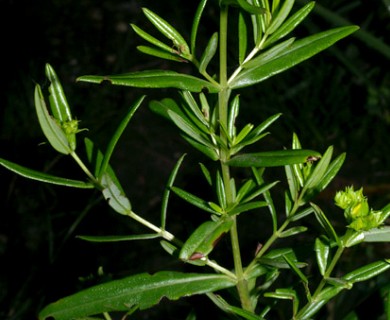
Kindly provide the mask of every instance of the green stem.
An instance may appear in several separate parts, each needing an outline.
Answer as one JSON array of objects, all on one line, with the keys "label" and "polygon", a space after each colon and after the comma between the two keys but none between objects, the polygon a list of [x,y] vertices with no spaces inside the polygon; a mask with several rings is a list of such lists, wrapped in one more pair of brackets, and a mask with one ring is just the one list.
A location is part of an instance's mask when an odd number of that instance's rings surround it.
[{"label": "green stem", "polygon": [[[227,36],[228,14],[228,7],[222,5],[220,15],[220,83],[221,91],[219,92],[218,111],[220,124],[227,127],[228,119],[228,102],[230,94],[230,90],[227,83]],[[237,280],[237,288],[243,309],[253,312],[249,291],[246,279],[245,279],[242,265],[236,218],[234,217],[233,225],[230,231],[235,272]],[[230,155],[228,148],[221,147],[221,167],[224,186],[228,206],[234,202],[234,198],[230,182],[230,168],[224,162],[229,159]],[[227,138],[221,129],[220,136],[223,144],[227,146]]]}]

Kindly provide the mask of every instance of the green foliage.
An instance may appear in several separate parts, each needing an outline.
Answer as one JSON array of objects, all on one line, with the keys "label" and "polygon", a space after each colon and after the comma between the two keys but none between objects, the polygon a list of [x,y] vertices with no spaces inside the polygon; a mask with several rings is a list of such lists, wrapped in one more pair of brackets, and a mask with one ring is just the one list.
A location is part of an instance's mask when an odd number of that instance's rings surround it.
[{"label": "green foliage", "polygon": [[[373,279],[390,268],[390,260],[383,259],[354,267],[340,267],[341,272],[334,272],[346,250],[363,242],[388,242],[390,231],[383,224],[390,213],[389,205],[378,211],[372,210],[362,193],[351,188],[336,195],[336,204],[344,210],[348,225],[337,229],[329,217],[314,200],[336,177],[345,159],[345,153],[334,157],[332,145],[322,152],[302,148],[298,135],[293,134],[291,148],[264,152],[257,144],[270,133],[264,132],[282,115],[278,112],[257,125],[247,123],[239,127],[239,116],[242,110],[240,90],[260,83],[303,62],[358,30],[357,26],[344,26],[320,32],[298,39],[294,36],[287,37],[299,26],[315,7],[311,1],[293,13],[295,1],[241,0],[219,0],[219,30],[211,32],[204,50],[197,45],[199,27],[206,6],[212,5],[203,0],[195,11],[189,42],[173,25],[149,9],[143,8],[143,14],[160,35],[159,39],[133,24],[131,29],[149,45],[138,46],[139,52],[174,62],[192,64],[197,71],[196,76],[169,70],[146,70],[116,75],[87,75],[79,77],[78,81],[99,84],[106,81],[114,85],[138,88],[179,89],[179,99],[168,98],[150,101],[150,108],[173,124],[185,141],[219,167],[201,163],[200,169],[209,188],[207,198],[186,190],[174,184],[185,156],[181,156],[173,168],[162,197],[160,224],[156,224],[136,213],[111,165],[111,158],[125,129],[144,100],[144,95],[134,103],[118,126],[103,153],[90,139],[85,139],[86,161],[77,152],[78,121],[73,118],[62,86],[53,68],[47,63],[46,75],[50,83],[49,92],[50,113],[46,105],[44,93],[38,84],[35,90],[35,102],[37,117],[43,133],[49,143],[58,153],[71,156],[86,176],[86,182],[52,176],[0,159],[0,164],[10,170],[30,179],[78,188],[96,188],[115,212],[144,226],[153,233],[118,236],[80,236],[84,241],[107,242],[159,239],[164,250],[178,261],[200,268],[209,267],[216,273],[160,271],[152,275],[144,273],[94,286],[49,304],[40,312],[39,319],[80,319],[101,314],[110,319],[109,312],[128,312],[129,316],[137,309],[151,308],[164,298],[175,300],[191,295],[204,294],[228,316],[233,314],[244,319],[272,319],[272,312],[278,308],[282,300],[290,301],[292,305],[285,318],[308,319],[318,314],[323,307],[344,290],[351,290],[356,283]],[[168,231],[167,216],[173,214],[168,205],[172,193],[206,214],[203,221],[182,241]],[[271,222],[253,257],[244,262],[243,248],[240,244],[239,226],[243,214],[254,223],[268,221],[262,218],[267,211],[271,217]],[[230,247],[224,251],[224,256],[231,255],[234,267],[215,261],[218,241],[223,237],[230,238]],[[282,185],[264,173],[277,172],[279,166],[284,169],[286,184]],[[237,18],[238,39],[231,39],[230,18]],[[231,61],[226,49],[231,42],[237,45],[237,55]],[[306,268],[314,262],[318,273],[309,276]],[[210,64],[218,66],[219,75],[209,74]],[[304,221],[313,214],[316,228]],[[275,201],[281,193],[284,200],[282,208]],[[307,240],[304,246],[299,242],[300,236]]]}]

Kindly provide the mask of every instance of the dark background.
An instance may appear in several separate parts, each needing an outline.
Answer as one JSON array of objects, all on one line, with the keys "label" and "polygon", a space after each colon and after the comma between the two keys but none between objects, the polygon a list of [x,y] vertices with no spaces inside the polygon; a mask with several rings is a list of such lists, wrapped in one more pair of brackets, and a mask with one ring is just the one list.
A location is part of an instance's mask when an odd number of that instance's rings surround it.
[{"label": "dark background", "polygon": [[[174,90],[152,91],[75,83],[77,76],[89,74],[110,74],[157,68],[168,68],[191,72],[189,67],[142,56],[134,47],[143,43],[129,27],[130,21],[153,33],[140,8],[146,6],[168,20],[188,38],[192,17],[197,1],[94,1],[90,0],[22,1],[1,0],[1,45],[0,157],[35,169],[82,180],[82,173],[69,158],[59,156],[46,144],[35,117],[33,91],[36,83],[47,86],[43,66],[48,62],[53,66],[61,80],[70,105],[82,128],[89,128],[79,136],[91,138],[103,149],[116,126],[134,100],[146,92],[148,101],[176,94]],[[390,148],[389,140],[390,104],[389,42],[390,14],[388,1],[323,1],[317,2],[352,24],[358,24],[367,34],[356,34],[310,60],[253,88],[242,90],[241,122],[259,123],[272,114],[282,112],[283,116],[271,129],[272,134],[264,143],[272,149],[290,145],[292,132],[297,132],[304,147],[324,152],[328,145],[334,145],[336,155],[347,151],[347,160],[337,179],[317,202],[335,211],[332,204],[335,191],[347,185],[364,186],[372,207],[379,209],[389,202]],[[157,242],[129,242],[114,244],[91,244],[75,238],[77,234],[104,235],[146,232],[135,223],[116,214],[100,201],[98,193],[90,190],[77,190],[43,184],[25,179],[0,168],[0,319],[34,319],[39,310],[49,302],[111,277],[119,278],[136,272],[183,269],[182,265],[163,254]],[[181,154],[191,150],[171,125],[150,112],[146,102],[134,117],[114,156],[112,163],[131,201],[135,211],[158,224],[160,199],[170,171]],[[183,239],[206,215],[190,208],[181,201],[173,198],[168,228]],[[192,306],[208,304],[199,297],[169,304],[165,302],[152,311],[138,314],[138,319],[183,319]],[[187,156],[176,184],[193,192],[209,194],[201,177],[197,162],[205,160],[196,152]],[[314,12],[296,31],[297,35],[307,35],[339,24]],[[202,23],[200,43],[205,43],[217,26],[215,11],[211,4]],[[365,259],[390,257],[385,245],[363,247]],[[350,297],[357,305],[375,296],[378,286],[376,282],[372,290],[363,287]],[[248,249],[243,257],[251,255],[258,240],[258,231],[246,229]],[[346,265],[362,259],[362,252],[351,251]],[[344,222],[336,210],[334,216],[336,227]],[[103,267],[104,277],[98,274],[99,267]]]}]

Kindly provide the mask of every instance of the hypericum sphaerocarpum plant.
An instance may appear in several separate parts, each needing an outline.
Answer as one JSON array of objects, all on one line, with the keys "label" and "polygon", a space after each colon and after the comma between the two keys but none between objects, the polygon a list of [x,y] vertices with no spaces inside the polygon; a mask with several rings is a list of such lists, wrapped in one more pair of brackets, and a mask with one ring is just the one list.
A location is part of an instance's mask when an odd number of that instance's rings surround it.
[{"label": "hypericum sphaerocarpum plant", "polygon": [[[344,290],[352,288],[354,284],[376,276],[390,268],[390,259],[385,259],[361,265],[340,275],[333,272],[345,249],[363,242],[381,242],[389,240],[389,228],[382,225],[390,213],[390,205],[377,211],[371,209],[361,190],[355,192],[352,187],[336,195],[335,203],[345,211],[346,227],[342,233],[337,232],[323,210],[313,202],[316,196],[326,188],[344,163],[345,153],[333,158],[333,146],[329,147],[324,153],[303,149],[297,135],[293,134],[291,148],[251,153],[245,152],[248,145],[252,147],[268,135],[267,130],[282,114],[275,114],[257,125],[250,123],[238,128],[236,124],[240,112],[246,111],[241,107],[239,89],[255,85],[295,66],[332,45],[357,30],[356,26],[340,27],[297,39],[291,33],[309,14],[315,5],[313,1],[295,10],[293,0],[225,0],[213,1],[201,0],[195,13],[189,40],[185,39],[177,29],[151,10],[144,8],[143,14],[162,36],[158,39],[135,25],[130,26],[147,44],[137,47],[143,53],[179,63],[190,63],[198,70],[197,74],[193,75],[167,70],[150,70],[110,76],[82,76],[77,80],[96,84],[106,81],[114,85],[142,88],[177,88],[180,96],[178,100],[170,98],[150,102],[150,108],[176,125],[182,137],[193,147],[208,159],[220,163],[215,173],[203,163],[199,170],[215,193],[215,198],[204,199],[174,184],[185,155],[180,157],[169,178],[162,199],[160,224],[155,224],[136,213],[116,176],[110,160],[122,133],[146,97],[139,97],[120,124],[103,153],[88,137],[84,141],[87,158],[82,160],[77,151],[76,136],[80,131],[77,120],[73,117],[59,79],[51,66],[46,64],[46,75],[50,83],[48,103],[40,86],[36,85],[34,98],[38,119],[43,132],[51,146],[61,154],[70,155],[86,175],[86,180],[75,180],[58,177],[26,168],[6,160],[0,159],[3,166],[27,178],[74,188],[95,188],[101,191],[111,208],[148,228],[151,233],[127,236],[127,240],[140,240],[159,241],[163,249],[174,258],[199,267],[199,273],[188,273],[175,271],[161,271],[154,274],[142,273],[89,288],[50,304],[40,312],[39,319],[83,319],[101,314],[105,319],[111,319],[109,312],[121,311],[129,318],[138,309],[151,308],[163,298],[174,300],[185,296],[204,294],[229,317],[247,319],[271,319],[281,300],[291,300],[291,308],[286,311],[285,319],[311,319],[334,297]],[[268,229],[271,235],[258,249],[250,261],[243,261],[237,226],[241,215],[252,215],[254,219],[260,219],[259,212],[268,212],[272,219]],[[173,193],[207,214],[203,222],[185,239],[181,240],[169,231],[167,217],[170,212],[168,202]],[[321,231],[314,238],[311,246],[305,246],[305,253],[318,265],[310,271],[319,273],[317,278],[306,273],[307,262],[298,260],[299,243],[294,241],[295,237],[307,231],[308,227],[302,222],[310,215],[314,215]],[[210,5],[219,9],[219,29],[212,33],[205,48],[198,47],[198,31],[205,7]],[[275,187],[279,181],[266,181],[264,171],[283,166],[288,186],[284,192],[284,204],[281,209],[274,201]],[[212,258],[219,238],[230,237],[232,259],[235,267],[228,268]],[[233,61],[226,51],[231,43],[237,44],[236,55]],[[298,281],[287,283],[276,281],[288,273]],[[246,171],[249,178],[243,180],[233,176],[233,172]],[[81,236],[86,241],[105,241],[105,237]],[[277,246],[279,239],[291,240],[288,247]],[[195,319],[196,314],[190,314],[188,319]]]}]

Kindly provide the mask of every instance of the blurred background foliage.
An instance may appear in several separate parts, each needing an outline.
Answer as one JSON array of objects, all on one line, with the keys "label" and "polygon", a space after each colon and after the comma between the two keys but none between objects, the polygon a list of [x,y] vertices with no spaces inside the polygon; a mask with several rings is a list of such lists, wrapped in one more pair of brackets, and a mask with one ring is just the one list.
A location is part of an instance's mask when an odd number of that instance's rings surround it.
[{"label": "blurred background foliage", "polygon": [[[131,103],[146,91],[105,85],[97,86],[74,82],[78,76],[89,74],[113,74],[153,68],[168,68],[191,72],[189,65],[176,65],[141,55],[134,47],[142,42],[129,28],[130,21],[153,33],[140,8],[146,6],[168,20],[187,36],[197,1],[107,0],[1,0],[2,75],[0,121],[0,135],[1,157],[32,168],[68,177],[81,178],[81,172],[68,158],[57,155],[45,142],[35,118],[33,91],[35,82],[45,86],[44,65],[47,61],[54,67],[62,82],[70,104],[82,128],[88,128],[79,137],[91,137],[102,149]],[[347,151],[347,160],[339,176],[329,189],[318,199],[318,203],[334,211],[333,198],[335,191],[348,185],[363,186],[372,207],[379,209],[390,201],[390,71],[390,0],[318,0],[318,8],[296,32],[297,36],[309,34],[346,23],[360,25],[361,31],[314,58],[253,88],[242,90],[241,122],[259,123],[272,114],[282,111],[283,117],[271,129],[272,134],[260,148],[275,149],[290,145],[292,132],[297,132],[303,146],[323,152],[328,145],[334,145],[336,155]],[[69,189],[42,184],[19,177],[0,168],[0,319],[33,319],[43,305],[82,288],[113,277],[120,277],[136,272],[188,268],[164,255],[156,242],[137,243],[89,244],[75,238],[77,234],[101,235],[137,233],[142,232],[136,224],[112,212],[95,192]],[[115,155],[112,163],[136,211],[154,221],[158,221],[160,199],[166,179],[177,158],[190,150],[168,123],[151,113],[145,104],[133,119]],[[328,308],[328,319],[342,319],[345,315],[341,310],[369,303],[382,301],[377,282],[367,284],[345,298],[341,298]],[[176,199],[172,199],[168,228],[183,239],[190,228],[207,217]],[[190,191],[212,197],[201,177],[197,162],[204,161],[198,153],[188,156],[176,183]],[[175,311],[164,302],[157,308],[139,315],[138,319],[183,319],[191,306],[210,302],[196,297],[173,303]],[[217,29],[217,13],[211,4],[201,25],[200,45],[205,44],[211,32]],[[253,254],[257,243],[261,238],[261,220],[248,235],[244,256]],[[388,245],[364,248],[364,257],[389,257]],[[167,89],[156,92],[147,90],[148,99],[163,98],[175,92]],[[362,251],[351,251],[345,266],[362,258]],[[344,225],[337,209],[334,214],[335,224]],[[202,320],[203,306],[197,313]],[[235,51],[234,41],[230,48],[233,55]],[[388,277],[377,280],[387,283]]]}]

